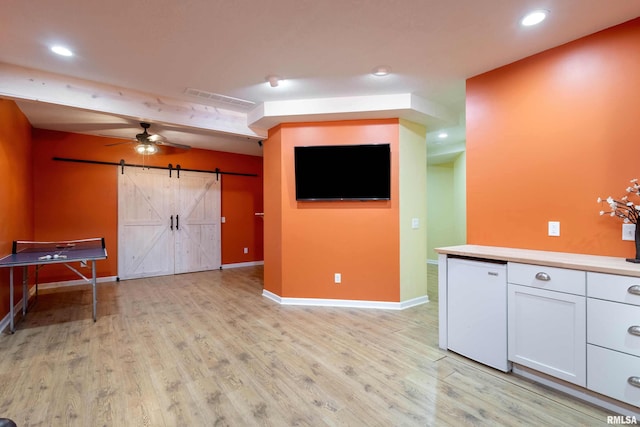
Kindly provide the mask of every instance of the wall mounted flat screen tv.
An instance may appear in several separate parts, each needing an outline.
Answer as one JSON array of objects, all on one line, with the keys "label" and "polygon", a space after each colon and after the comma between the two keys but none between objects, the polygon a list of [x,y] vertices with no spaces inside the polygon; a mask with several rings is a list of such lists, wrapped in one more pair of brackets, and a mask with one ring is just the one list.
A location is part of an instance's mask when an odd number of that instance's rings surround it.
[{"label": "wall mounted flat screen tv", "polygon": [[350,200],[389,200],[391,187],[390,144],[369,144],[365,145],[298,146],[294,148],[296,199],[300,201]]}]

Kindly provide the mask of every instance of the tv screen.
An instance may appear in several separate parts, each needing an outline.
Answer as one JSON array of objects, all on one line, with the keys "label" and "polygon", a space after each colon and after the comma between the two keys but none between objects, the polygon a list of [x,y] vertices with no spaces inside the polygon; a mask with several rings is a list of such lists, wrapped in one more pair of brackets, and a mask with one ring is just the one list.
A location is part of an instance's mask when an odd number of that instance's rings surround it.
[{"label": "tv screen", "polygon": [[295,170],[296,200],[305,201],[328,200],[390,200],[390,144],[371,144],[366,145],[299,146],[294,148]]}]

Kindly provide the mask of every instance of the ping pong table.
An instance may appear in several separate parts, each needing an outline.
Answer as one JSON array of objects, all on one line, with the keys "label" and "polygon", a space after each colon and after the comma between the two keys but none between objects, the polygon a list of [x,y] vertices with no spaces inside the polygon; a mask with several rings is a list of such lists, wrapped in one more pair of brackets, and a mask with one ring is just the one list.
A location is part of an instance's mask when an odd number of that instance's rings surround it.
[{"label": "ping pong table", "polygon": [[[93,298],[93,319],[95,323],[97,317],[96,274],[96,268],[95,261],[108,258],[103,237],[87,239],[52,242],[14,241],[12,247],[12,253],[0,259],[0,268],[6,267],[10,268],[10,325],[11,333],[15,333],[14,316],[14,267],[23,267],[23,318],[26,314],[29,296],[28,285],[28,266],[35,266],[36,299],[38,290],[38,270],[44,266],[51,264],[63,264],[86,282],[92,284]],[[90,280],[78,270],[71,265],[72,262],[79,262],[82,266],[91,263],[92,276]]]}]

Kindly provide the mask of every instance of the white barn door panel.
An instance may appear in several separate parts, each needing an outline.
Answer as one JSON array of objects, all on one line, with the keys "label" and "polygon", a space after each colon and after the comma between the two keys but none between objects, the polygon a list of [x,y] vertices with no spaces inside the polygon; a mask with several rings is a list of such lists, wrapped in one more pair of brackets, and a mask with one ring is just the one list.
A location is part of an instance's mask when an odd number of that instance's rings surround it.
[{"label": "white barn door panel", "polygon": [[173,274],[174,268],[174,246],[172,232],[170,228],[169,218],[173,203],[172,196],[171,182],[166,171],[154,169],[126,168],[122,174],[118,168],[119,183],[118,196],[118,274],[120,278],[134,278]]},{"label": "white barn door panel", "polygon": [[215,269],[220,267],[220,183],[213,174],[181,171],[178,179],[175,171],[170,178],[167,170],[125,167],[124,172],[118,167],[118,276],[122,279],[138,278]]},{"label": "white barn door panel", "polygon": [[176,232],[175,273],[182,273],[209,270],[219,268],[221,263],[220,254],[220,184],[215,175],[192,172],[181,172],[178,182],[178,205],[180,209]]}]

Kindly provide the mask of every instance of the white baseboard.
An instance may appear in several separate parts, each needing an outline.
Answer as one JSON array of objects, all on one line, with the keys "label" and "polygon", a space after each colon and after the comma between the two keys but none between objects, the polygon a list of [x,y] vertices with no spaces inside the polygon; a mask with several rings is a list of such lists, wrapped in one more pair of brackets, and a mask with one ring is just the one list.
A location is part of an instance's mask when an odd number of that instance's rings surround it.
[{"label": "white baseboard", "polygon": [[631,417],[640,418],[640,413],[637,408],[627,404],[580,387],[549,376],[526,367],[517,364],[513,364],[512,371],[514,375],[520,376],[534,381],[582,400],[598,406],[618,414]]},{"label": "white baseboard", "polygon": [[[42,283],[38,285],[38,289],[50,289],[68,287],[81,285],[85,285],[89,284],[85,280],[81,279],[76,279],[74,280],[58,282]],[[104,277],[100,277],[96,278],[96,283],[115,282],[118,276],[106,276]]]},{"label": "white baseboard", "polygon": [[264,265],[264,261],[254,261],[250,262],[243,262],[239,263],[225,264],[221,265],[221,269],[237,268],[253,266]]},{"label": "white baseboard", "polygon": [[281,297],[267,290],[263,290],[263,296],[276,302],[282,305],[316,306],[329,307],[360,308],[378,309],[397,310],[401,310],[423,304],[428,303],[428,296],[424,296],[401,302],[388,302],[376,301],[354,300],[327,299],[313,298],[297,298]]},{"label": "white baseboard", "polygon": [[[0,322],[0,331],[4,331],[4,330],[9,328],[10,324],[10,320],[11,316],[9,311],[6,315]],[[15,304],[14,309],[15,314],[22,313],[23,299],[21,299]]]}]

